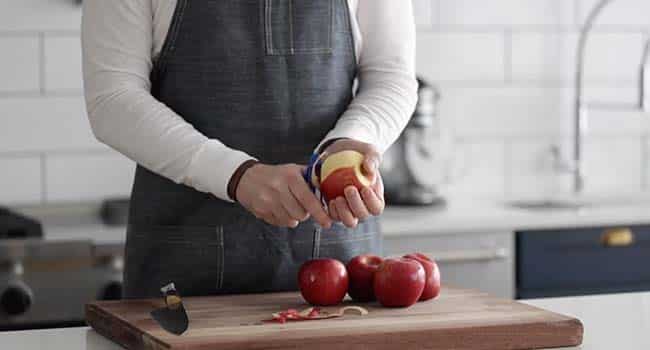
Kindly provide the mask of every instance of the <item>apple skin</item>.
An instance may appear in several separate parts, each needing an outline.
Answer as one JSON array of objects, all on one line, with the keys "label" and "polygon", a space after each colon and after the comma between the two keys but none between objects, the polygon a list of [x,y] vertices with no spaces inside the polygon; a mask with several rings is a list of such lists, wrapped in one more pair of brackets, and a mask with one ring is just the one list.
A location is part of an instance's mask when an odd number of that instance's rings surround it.
[{"label": "apple skin", "polygon": [[416,260],[422,265],[425,271],[426,277],[424,289],[419,300],[424,301],[436,298],[440,294],[441,286],[441,277],[439,268],[435,261],[426,255],[421,253],[413,253],[404,256],[404,258]]},{"label": "apple skin", "polygon": [[309,303],[316,306],[331,306],[340,304],[344,298],[348,290],[349,280],[348,274],[344,264],[337,260],[333,259],[315,259],[306,262],[301,266],[298,276],[298,282],[301,293],[304,299]]},{"label": "apple skin", "polygon": [[418,261],[411,259],[400,258],[396,259],[385,259],[374,276],[374,290],[378,301],[385,307],[408,307],[416,303],[420,297],[424,288],[426,275],[424,268]]},{"label": "apple skin", "polygon": [[353,186],[360,190],[371,185],[370,179],[363,173],[362,166],[364,159],[363,153],[348,150],[335,153],[327,157],[323,162],[321,169],[320,188],[321,192],[328,201],[345,196],[344,191],[348,186]]},{"label": "apple skin", "polygon": [[349,276],[349,282],[348,293],[353,300],[359,302],[366,302],[373,301],[376,299],[374,291],[374,276],[380,265],[384,261],[381,257],[374,255],[359,255],[350,260],[346,266]]}]

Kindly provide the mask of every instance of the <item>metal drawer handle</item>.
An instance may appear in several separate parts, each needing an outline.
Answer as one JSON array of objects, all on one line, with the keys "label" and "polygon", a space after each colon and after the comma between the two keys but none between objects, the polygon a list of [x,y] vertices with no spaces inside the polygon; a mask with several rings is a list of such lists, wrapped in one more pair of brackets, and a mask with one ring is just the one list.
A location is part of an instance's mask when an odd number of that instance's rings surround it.
[{"label": "metal drawer handle", "polygon": [[445,252],[440,252],[430,255],[437,261],[445,263],[455,263],[478,262],[501,260],[506,259],[509,255],[507,248],[496,248],[494,249],[472,250]]},{"label": "metal drawer handle", "polygon": [[424,254],[433,258],[437,263],[458,263],[481,262],[503,260],[509,257],[509,251],[505,248],[497,248],[493,249],[473,250],[468,250],[444,252],[425,252]]},{"label": "metal drawer handle", "polygon": [[625,247],[633,245],[635,241],[635,236],[633,232],[630,228],[616,228],[614,229],[609,229],[604,232],[601,238],[601,242],[604,246],[609,247]]}]

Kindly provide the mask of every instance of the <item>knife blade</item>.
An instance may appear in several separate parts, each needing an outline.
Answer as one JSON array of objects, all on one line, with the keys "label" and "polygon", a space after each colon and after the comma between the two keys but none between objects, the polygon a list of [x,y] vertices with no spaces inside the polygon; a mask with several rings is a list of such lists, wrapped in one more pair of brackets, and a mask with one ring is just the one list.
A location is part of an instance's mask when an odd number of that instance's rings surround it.
[{"label": "knife blade", "polygon": [[176,335],[181,335],[188,329],[189,321],[188,316],[179,294],[176,289],[174,283],[171,283],[161,288],[165,302],[165,307],[152,310],[150,313],[153,319],[166,331]]}]

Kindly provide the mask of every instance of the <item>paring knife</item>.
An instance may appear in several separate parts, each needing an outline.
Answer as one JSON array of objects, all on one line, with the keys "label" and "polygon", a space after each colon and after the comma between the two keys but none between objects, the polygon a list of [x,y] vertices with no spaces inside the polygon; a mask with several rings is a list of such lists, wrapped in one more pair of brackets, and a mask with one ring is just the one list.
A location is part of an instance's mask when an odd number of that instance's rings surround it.
[{"label": "paring knife", "polygon": [[174,283],[171,283],[161,288],[166,306],[154,310],[150,313],[153,319],[165,330],[176,335],[182,335],[188,328],[189,320],[180,296],[175,287]]}]

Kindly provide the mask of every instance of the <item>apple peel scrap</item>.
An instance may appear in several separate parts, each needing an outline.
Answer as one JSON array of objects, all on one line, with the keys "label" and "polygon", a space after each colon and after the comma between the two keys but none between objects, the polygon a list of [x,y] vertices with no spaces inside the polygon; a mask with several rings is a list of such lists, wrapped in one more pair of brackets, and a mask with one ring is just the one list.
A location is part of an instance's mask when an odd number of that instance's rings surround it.
[{"label": "apple peel scrap", "polygon": [[330,319],[342,317],[347,313],[353,312],[363,316],[369,313],[367,309],[357,306],[347,306],[341,308],[335,312],[328,312],[316,307],[312,307],[299,311],[295,309],[288,309],[288,310],[272,314],[273,318],[269,320],[265,320],[264,322],[275,323],[285,323],[291,321],[306,321]]}]

